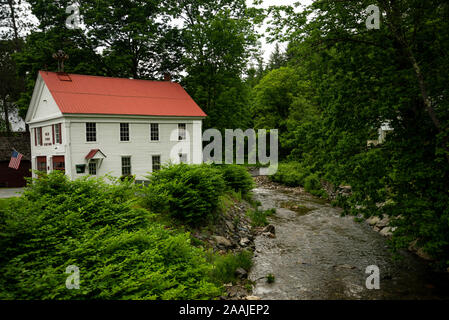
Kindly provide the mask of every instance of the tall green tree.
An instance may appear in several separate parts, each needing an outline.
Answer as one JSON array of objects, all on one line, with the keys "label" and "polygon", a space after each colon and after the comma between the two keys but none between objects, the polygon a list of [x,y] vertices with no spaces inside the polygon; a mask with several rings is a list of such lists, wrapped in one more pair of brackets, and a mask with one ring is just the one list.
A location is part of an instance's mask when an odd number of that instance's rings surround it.
[{"label": "tall green tree", "polygon": [[115,76],[130,77],[146,79],[160,78],[165,71],[176,75],[181,69],[182,41],[179,28],[171,23],[173,19],[167,12],[168,6],[165,2],[157,0],[116,0],[112,2],[108,0],[88,1],[80,1],[80,9],[87,32],[87,37],[96,47],[105,48],[102,55],[105,62],[111,69]]},{"label": "tall green tree", "polygon": [[208,115],[204,127],[228,128],[245,127],[249,126],[248,101],[248,93],[247,88],[242,78],[246,69],[247,63],[253,52],[256,45],[257,36],[254,30],[254,23],[260,22],[260,12],[247,7],[245,1],[241,0],[202,1],[190,0],[183,0],[180,6],[173,8],[174,16],[183,21],[184,56],[183,60],[186,74],[183,83],[196,102],[201,106]]},{"label": "tall green tree", "polygon": [[[316,1],[304,11],[298,13],[291,7],[270,8],[274,23],[272,36],[279,40],[289,40],[289,66],[305,70],[301,75],[309,84],[312,96],[302,95],[309,104],[316,105],[319,117],[313,121],[290,121],[289,127],[292,150],[289,158],[303,162],[321,173],[321,177],[336,184],[351,184],[353,193],[344,203],[347,212],[375,215],[386,213],[393,217],[397,228],[392,242],[398,247],[405,247],[413,240],[417,240],[420,246],[444,265],[449,265],[449,206],[449,194],[447,186],[449,179],[448,146],[447,137],[449,133],[449,102],[446,85],[449,81],[447,71],[449,60],[446,54],[449,44],[448,21],[449,4],[445,1],[433,0],[427,2],[404,0],[400,1]],[[368,15],[365,9],[372,4],[378,4],[381,13],[380,29],[368,30],[365,23]],[[376,139],[378,128],[387,120],[394,129],[384,143],[376,147],[367,147],[367,140]],[[292,101],[290,109],[295,109]]]},{"label": "tall green tree", "polygon": [[9,119],[12,112],[16,111],[17,107],[15,103],[20,93],[23,89],[23,83],[16,75],[16,68],[15,63],[12,57],[16,49],[17,43],[15,40],[0,40],[0,104],[1,116],[0,118],[3,123],[3,127],[0,131],[4,131],[9,134],[11,130],[11,127]]}]

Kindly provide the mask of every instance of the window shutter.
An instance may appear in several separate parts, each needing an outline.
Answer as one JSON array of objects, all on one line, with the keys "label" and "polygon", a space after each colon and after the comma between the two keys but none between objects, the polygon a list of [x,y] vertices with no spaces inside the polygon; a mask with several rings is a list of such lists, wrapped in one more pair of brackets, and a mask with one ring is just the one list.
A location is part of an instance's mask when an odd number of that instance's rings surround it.
[{"label": "window shutter", "polygon": [[43,143],[42,140],[43,142],[42,131],[42,127],[37,128],[39,129],[40,135],[39,140],[39,144],[41,147]]},{"label": "window shutter", "polygon": [[55,126],[53,123],[52,128],[52,136],[53,146],[55,143]]},{"label": "window shutter", "polygon": [[37,146],[37,131],[35,127],[33,131],[34,131],[34,139],[35,137],[34,141],[35,139],[35,146]]},{"label": "window shutter", "polygon": [[59,143],[62,144],[62,124],[60,123],[58,124],[59,128],[59,133],[60,137],[59,139]]}]

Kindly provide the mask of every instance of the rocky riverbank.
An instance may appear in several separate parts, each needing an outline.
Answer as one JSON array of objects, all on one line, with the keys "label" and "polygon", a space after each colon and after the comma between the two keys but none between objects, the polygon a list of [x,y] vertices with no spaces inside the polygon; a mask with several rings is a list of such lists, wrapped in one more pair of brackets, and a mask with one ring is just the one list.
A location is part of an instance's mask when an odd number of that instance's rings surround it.
[{"label": "rocky riverbank", "polygon": [[[373,216],[365,220],[367,224],[371,226],[373,230],[377,232],[381,235],[385,237],[390,238],[393,234],[396,229],[397,228],[391,225],[392,217],[391,217],[383,213],[382,217],[377,216]],[[328,183],[324,182],[321,184],[328,194],[330,200],[335,200],[339,196],[349,196],[351,193],[351,186],[340,186],[337,188]],[[417,245],[417,239],[409,243],[408,250],[412,252],[421,258],[428,261],[433,261],[432,257],[427,254],[422,248]],[[362,218],[362,216],[358,216],[358,218]],[[449,267],[447,271],[449,272]]]},{"label": "rocky riverbank", "polygon": [[[274,237],[274,229],[269,226],[265,227],[253,227],[247,211],[255,209],[256,205],[244,200],[235,198],[228,198],[225,202],[225,207],[223,211],[212,224],[191,231],[192,237],[202,244],[202,246],[213,251],[214,253],[222,255],[232,254],[236,255],[244,250],[254,252],[255,248],[254,240],[257,235],[264,234],[265,236]],[[259,297],[251,296],[252,284],[248,279],[248,274],[250,270],[246,270],[238,267],[235,271],[237,281],[233,283],[228,283],[224,285],[226,293],[221,299],[228,300],[257,300]]]},{"label": "rocky riverbank", "polygon": [[[374,216],[367,219],[364,221],[375,231],[387,238],[391,237],[396,229],[396,227],[390,225],[392,218],[389,216],[384,214],[382,217]],[[281,185],[271,181],[266,177],[257,177],[256,180],[260,186],[262,186],[267,189],[286,191],[295,194],[301,194],[305,192],[304,188],[300,187],[289,187]],[[351,195],[351,186],[340,186],[336,189],[332,184],[322,181],[322,187],[326,192],[330,201],[334,200],[339,196],[345,197]],[[418,240],[414,240],[408,245],[408,250],[426,261],[432,261],[433,259],[421,248],[417,244]],[[358,218],[362,218],[360,215]],[[447,271],[449,272],[449,267]]]}]

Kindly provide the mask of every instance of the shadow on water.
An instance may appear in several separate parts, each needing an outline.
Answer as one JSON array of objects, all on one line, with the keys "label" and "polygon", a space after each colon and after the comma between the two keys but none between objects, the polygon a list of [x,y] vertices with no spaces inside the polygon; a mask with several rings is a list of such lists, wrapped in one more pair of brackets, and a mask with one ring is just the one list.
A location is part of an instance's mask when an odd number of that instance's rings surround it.
[{"label": "shadow on water", "polygon": [[[385,238],[375,232],[367,224],[355,222],[353,217],[341,217],[341,209],[332,207],[328,202],[306,194],[295,194],[260,188],[254,190],[256,198],[261,202],[263,210],[276,208],[276,214],[270,218],[276,229],[276,238],[272,239],[264,236],[258,236],[255,241],[256,247],[253,267],[249,278],[255,282],[253,294],[265,299],[449,299],[449,274],[433,272],[426,262],[407,252],[392,253]],[[368,290],[365,284],[367,277],[366,268],[371,265],[379,266],[380,273],[380,290]],[[269,274],[274,274],[275,282],[268,284],[265,277]]]}]

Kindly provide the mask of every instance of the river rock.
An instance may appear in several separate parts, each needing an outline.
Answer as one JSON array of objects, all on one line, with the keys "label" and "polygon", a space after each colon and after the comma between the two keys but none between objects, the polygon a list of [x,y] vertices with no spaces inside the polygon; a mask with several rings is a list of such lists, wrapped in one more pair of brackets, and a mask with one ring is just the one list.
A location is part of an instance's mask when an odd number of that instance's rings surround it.
[{"label": "river rock", "polygon": [[392,236],[391,227],[384,227],[380,232],[380,234],[387,237],[388,236]]},{"label": "river rock", "polygon": [[380,222],[380,218],[377,216],[372,216],[374,217],[369,217],[371,218],[367,219],[368,224],[372,226],[378,224],[376,223]]},{"label": "river rock", "polygon": [[421,248],[419,248],[416,252],[417,255],[423,259],[426,260],[430,261],[433,260],[432,257]]},{"label": "river rock", "polygon": [[261,300],[261,298],[257,296],[247,296],[246,295],[245,300]]},{"label": "river rock", "polygon": [[220,236],[213,236],[214,239],[217,244],[217,245],[221,245],[225,247],[232,247],[232,245],[231,241],[230,241],[224,237]]},{"label": "river rock", "polygon": [[240,267],[235,270],[235,274],[237,277],[242,279],[247,277],[247,273],[248,274],[246,270]]},{"label": "river rock", "polygon": [[429,261],[433,260],[431,256],[425,252],[422,248],[418,247],[418,240],[416,239],[409,244],[408,249],[408,250],[413,252],[421,258]]},{"label": "river rock", "polygon": [[263,235],[270,238],[276,238],[276,235],[270,232],[263,232],[262,235]]},{"label": "river rock", "polygon": [[379,228],[383,228],[388,226],[389,224],[389,218],[387,216],[383,216],[385,217],[377,223],[377,225]]},{"label": "river rock", "polygon": [[410,243],[408,247],[408,250],[414,252],[418,251],[417,250],[417,239],[416,239],[411,242]]},{"label": "river rock", "polygon": [[267,225],[262,231],[264,232],[268,232],[274,234],[275,234],[275,226],[271,224]]},{"label": "river rock", "polygon": [[250,240],[246,237],[242,238],[241,238],[239,243],[242,247],[246,247],[250,242]]},{"label": "river rock", "polygon": [[234,231],[235,229],[235,228],[234,224],[229,221],[226,221],[226,225],[230,231]]},{"label": "river rock", "polygon": [[227,290],[228,296],[231,298],[241,298],[245,296],[246,296],[247,292],[244,288],[238,285],[227,288]]}]

